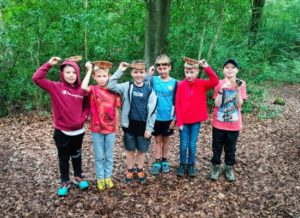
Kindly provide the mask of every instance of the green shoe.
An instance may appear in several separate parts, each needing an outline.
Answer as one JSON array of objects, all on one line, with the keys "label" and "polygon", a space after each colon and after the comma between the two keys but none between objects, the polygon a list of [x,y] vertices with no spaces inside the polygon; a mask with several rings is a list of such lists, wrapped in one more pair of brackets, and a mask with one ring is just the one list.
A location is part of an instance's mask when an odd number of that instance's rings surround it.
[{"label": "green shoe", "polygon": [[219,179],[221,172],[220,165],[214,165],[213,164],[212,169],[210,176],[210,179],[216,181]]},{"label": "green shoe", "polygon": [[234,182],[236,179],[235,175],[234,174],[233,167],[231,166],[225,165],[224,167],[225,175],[226,179],[230,182]]},{"label": "green shoe", "polygon": [[186,169],[185,164],[179,164],[181,165],[177,168],[176,173],[177,176],[182,177],[184,176]]},{"label": "green shoe", "polygon": [[196,168],[194,164],[190,165],[188,167],[188,176],[191,177],[196,177],[197,172]]}]

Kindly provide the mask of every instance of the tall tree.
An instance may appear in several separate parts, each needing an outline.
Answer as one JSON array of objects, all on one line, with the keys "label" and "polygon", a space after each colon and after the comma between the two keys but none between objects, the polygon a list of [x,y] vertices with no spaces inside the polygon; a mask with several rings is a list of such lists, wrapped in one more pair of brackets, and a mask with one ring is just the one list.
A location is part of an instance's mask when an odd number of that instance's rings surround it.
[{"label": "tall tree", "polygon": [[167,52],[167,37],[169,30],[170,16],[171,0],[146,0],[146,15],[145,38],[145,61],[148,66],[154,63],[156,57],[160,54]]},{"label": "tall tree", "polygon": [[265,0],[255,0],[251,1],[252,10],[252,14],[250,24],[250,31],[249,35],[248,44],[249,47],[253,47],[256,43],[257,35],[262,18],[264,3],[265,5]]}]

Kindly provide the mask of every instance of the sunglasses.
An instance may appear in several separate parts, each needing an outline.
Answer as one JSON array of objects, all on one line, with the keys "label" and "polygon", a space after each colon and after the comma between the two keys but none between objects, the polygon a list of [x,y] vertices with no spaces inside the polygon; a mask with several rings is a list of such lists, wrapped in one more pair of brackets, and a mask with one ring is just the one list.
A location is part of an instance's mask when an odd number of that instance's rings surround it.
[{"label": "sunglasses", "polygon": [[156,67],[165,66],[169,66],[171,64],[167,63],[156,63],[156,65],[155,63]]}]

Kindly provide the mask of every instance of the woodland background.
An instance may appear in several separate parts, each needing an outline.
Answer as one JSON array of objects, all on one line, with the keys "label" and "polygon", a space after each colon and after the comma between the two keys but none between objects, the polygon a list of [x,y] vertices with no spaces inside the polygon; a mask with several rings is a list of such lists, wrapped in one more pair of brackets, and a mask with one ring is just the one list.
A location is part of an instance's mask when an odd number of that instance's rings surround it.
[{"label": "woodland background", "polygon": [[[299,165],[300,151],[300,126],[299,122],[300,84],[300,0],[120,0],[116,1],[100,0],[68,0],[62,1],[40,0],[0,0],[0,118],[0,189],[0,217],[154,217],[300,217],[300,169]],[[248,100],[243,104],[244,127],[238,142],[236,173],[238,179],[236,183],[227,183],[223,177],[217,182],[211,182],[208,178],[211,154],[211,130],[210,121],[204,122],[200,133],[197,153],[199,174],[194,180],[187,178],[177,180],[175,172],[178,162],[178,150],[179,142],[177,129],[173,135],[170,155],[171,173],[154,177],[149,174],[147,185],[139,186],[135,183],[131,186],[126,186],[121,182],[125,169],[121,130],[117,139],[115,151],[115,167],[113,178],[116,185],[115,189],[100,193],[96,190],[91,136],[88,130],[84,142],[83,163],[86,175],[92,186],[87,192],[81,192],[73,187],[67,199],[59,199],[55,193],[58,183],[57,153],[52,138],[53,131],[49,95],[31,82],[31,78],[36,69],[53,56],[58,56],[64,58],[75,55],[82,55],[85,59],[80,62],[83,78],[85,60],[108,60],[114,63],[112,73],[122,61],[130,62],[135,59],[145,59],[147,66],[152,65],[156,56],[166,52],[172,59],[172,76],[180,80],[184,75],[182,58],[186,56],[197,59],[205,58],[222,79],[222,65],[227,58],[235,58],[240,64],[239,77],[247,82]],[[57,67],[50,71],[48,78],[58,80]],[[146,159],[146,169],[150,168],[153,158],[150,151]],[[208,104],[212,109],[213,103],[210,99]]]}]

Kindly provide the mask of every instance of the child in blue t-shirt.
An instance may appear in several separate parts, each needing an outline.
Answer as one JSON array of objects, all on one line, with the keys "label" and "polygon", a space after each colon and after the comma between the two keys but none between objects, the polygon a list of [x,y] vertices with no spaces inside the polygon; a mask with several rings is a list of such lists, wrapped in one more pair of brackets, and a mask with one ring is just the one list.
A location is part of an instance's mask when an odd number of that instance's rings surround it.
[{"label": "child in blue t-shirt", "polygon": [[[168,160],[169,146],[169,136],[173,133],[173,129],[175,125],[174,106],[174,98],[176,91],[177,84],[177,80],[169,76],[171,68],[170,59],[167,55],[164,54],[157,57],[155,62],[155,66],[150,67],[149,72],[150,82],[158,98],[158,102],[157,113],[156,119],[154,127],[154,132],[151,134],[155,136],[154,153],[155,161],[151,167],[150,172],[154,175],[158,174],[162,172],[166,173],[170,171],[170,168]],[[156,68],[159,76],[152,76]]]}]

